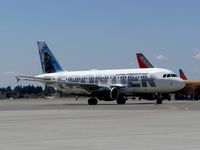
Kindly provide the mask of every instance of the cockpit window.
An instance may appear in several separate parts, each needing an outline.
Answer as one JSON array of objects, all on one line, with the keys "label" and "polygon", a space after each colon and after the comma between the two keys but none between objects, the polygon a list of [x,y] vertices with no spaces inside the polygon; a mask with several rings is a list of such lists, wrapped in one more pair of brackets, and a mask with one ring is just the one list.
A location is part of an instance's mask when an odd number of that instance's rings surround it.
[{"label": "cockpit window", "polygon": [[164,73],[163,78],[176,77],[178,76],[175,74],[165,74]]},{"label": "cockpit window", "polygon": [[172,77],[177,77],[177,75],[175,74],[171,74]]}]

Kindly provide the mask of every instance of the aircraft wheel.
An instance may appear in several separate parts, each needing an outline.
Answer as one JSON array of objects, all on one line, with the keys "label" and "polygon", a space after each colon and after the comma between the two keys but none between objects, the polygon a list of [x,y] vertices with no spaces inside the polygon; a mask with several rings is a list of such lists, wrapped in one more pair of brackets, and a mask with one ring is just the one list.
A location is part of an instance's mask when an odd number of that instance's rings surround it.
[{"label": "aircraft wheel", "polygon": [[96,98],[89,98],[88,100],[88,104],[91,105],[97,105],[98,101],[98,99]]},{"label": "aircraft wheel", "polygon": [[162,100],[159,99],[155,102],[158,104],[162,104]]},{"label": "aircraft wheel", "polygon": [[116,101],[118,103],[116,104],[122,105],[126,103],[126,99],[123,97],[118,97]]}]

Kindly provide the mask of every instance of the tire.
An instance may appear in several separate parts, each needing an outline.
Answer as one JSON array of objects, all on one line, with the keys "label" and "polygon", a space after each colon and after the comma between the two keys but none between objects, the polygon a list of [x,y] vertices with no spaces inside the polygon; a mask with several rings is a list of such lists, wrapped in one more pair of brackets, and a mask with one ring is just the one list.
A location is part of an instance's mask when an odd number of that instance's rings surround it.
[{"label": "tire", "polygon": [[117,104],[122,105],[126,103],[126,99],[123,97],[118,97],[117,101],[116,99]]},{"label": "tire", "polygon": [[156,103],[158,104],[162,104],[162,100],[157,100]]},{"label": "tire", "polygon": [[98,101],[98,99],[96,98],[89,98],[88,101],[88,105],[97,105]]}]

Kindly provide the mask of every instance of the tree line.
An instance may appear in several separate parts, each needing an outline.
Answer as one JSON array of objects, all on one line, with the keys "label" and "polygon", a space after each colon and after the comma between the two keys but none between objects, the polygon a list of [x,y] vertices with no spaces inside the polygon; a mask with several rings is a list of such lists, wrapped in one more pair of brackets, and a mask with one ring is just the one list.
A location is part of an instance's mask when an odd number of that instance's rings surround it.
[{"label": "tree line", "polygon": [[11,89],[11,86],[5,87],[0,88],[0,99],[11,98],[40,98],[48,96],[55,96],[62,97],[67,96],[66,94],[60,91],[56,90],[52,87],[48,86],[44,86],[46,87],[44,88],[40,86],[38,86],[30,85],[26,86],[19,85]]}]

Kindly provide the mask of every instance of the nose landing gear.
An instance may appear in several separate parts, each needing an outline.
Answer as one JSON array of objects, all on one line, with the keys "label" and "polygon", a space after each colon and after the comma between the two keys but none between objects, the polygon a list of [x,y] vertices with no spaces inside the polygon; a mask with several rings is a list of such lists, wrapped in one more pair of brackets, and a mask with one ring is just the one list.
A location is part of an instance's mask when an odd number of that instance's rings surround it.
[{"label": "nose landing gear", "polygon": [[162,104],[162,99],[158,98],[156,101],[156,104]]},{"label": "nose landing gear", "polygon": [[163,98],[162,94],[157,94],[159,93],[155,94],[156,100],[156,104],[162,104]]}]

